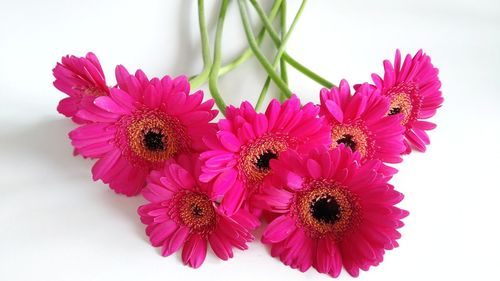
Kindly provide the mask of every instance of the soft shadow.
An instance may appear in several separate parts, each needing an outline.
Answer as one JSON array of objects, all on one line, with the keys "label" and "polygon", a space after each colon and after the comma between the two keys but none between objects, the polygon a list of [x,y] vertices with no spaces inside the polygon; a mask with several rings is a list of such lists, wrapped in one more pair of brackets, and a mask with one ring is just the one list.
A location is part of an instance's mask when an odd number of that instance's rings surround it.
[{"label": "soft shadow", "polygon": [[[193,58],[202,57],[201,42],[198,25],[197,14],[198,9],[195,1],[181,1],[178,11],[180,15],[190,15],[188,16],[178,16],[178,37],[174,44],[177,46],[177,55],[175,60],[170,67],[174,67],[175,72],[182,73],[196,73],[201,72],[202,68],[197,69],[196,62]],[[209,34],[213,33],[216,24],[218,5],[215,9],[211,9],[210,2],[205,2],[205,14],[207,30]],[[195,34],[192,34],[193,30],[197,30]],[[197,20],[192,20],[194,16]],[[197,26],[194,29],[192,25]],[[168,26],[167,29],[172,27]],[[191,38],[197,38],[194,40]]]},{"label": "soft shadow", "polygon": [[50,116],[28,124],[20,124],[8,121],[4,122],[5,127],[0,132],[0,154],[4,159],[15,158],[20,160],[21,165],[34,162],[41,167],[52,169],[61,174],[61,178],[70,177],[72,182],[82,183],[89,188],[88,192],[92,192],[91,196],[97,200],[96,203],[116,211],[117,215],[122,216],[130,222],[130,226],[133,231],[145,241],[149,241],[144,233],[144,228],[139,219],[136,211],[138,207],[146,202],[141,196],[127,197],[123,195],[117,194],[106,185],[99,181],[95,182],[92,181],[90,168],[93,160],[88,159],[84,159],[80,156],[74,157],[68,134],[72,130],[78,126],[66,118]]},{"label": "soft shadow", "polygon": [[[191,26],[192,22],[197,22],[192,20],[193,15],[192,17],[188,16],[178,16],[178,37],[175,41],[175,45],[177,46],[177,55],[172,67],[179,68],[174,70],[183,73],[189,73],[190,70],[193,69],[194,64],[193,57],[201,52],[201,50],[199,42],[193,42],[191,39]],[[194,1],[181,1],[178,13],[181,15],[190,15],[192,10]],[[171,28],[170,26],[166,28]]]},{"label": "soft shadow", "polygon": [[81,170],[77,167],[71,165],[71,161],[72,149],[67,135],[75,126],[70,120],[53,117],[48,117],[36,122],[24,125],[19,124],[15,122],[4,121],[2,125],[9,129],[0,131],[0,142],[1,146],[0,150],[8,154],[13,154],[17,158],[43,161],[44,165],[52,165],[56,168],[72,169]]}]

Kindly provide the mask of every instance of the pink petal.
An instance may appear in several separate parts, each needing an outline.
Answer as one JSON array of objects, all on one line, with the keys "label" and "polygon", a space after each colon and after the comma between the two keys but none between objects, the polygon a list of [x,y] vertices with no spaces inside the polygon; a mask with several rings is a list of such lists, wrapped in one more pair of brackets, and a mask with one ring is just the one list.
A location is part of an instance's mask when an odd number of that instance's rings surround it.
[{"label": "pink petal", "polygon": [[319,163],[312,159],[308,159],[306,163],[309,174],[315,179],[316,179],[320,178],[322,174],[322,170],[320,165],[319,164]]},{"label": "pink petal", "polygon": [[237,176],[237,172],[233,169],[229,169],[218,176],[213,185],[212,195],[216,197],[224,195],[228,189],[232,188],[232,187],[236,180]]},{"label": "pink petal", "polygon": [[266,116],[263,114],[258,114],[256,117],[254,125],[254,128],[256,135],[262,135],[267,131],[268,127],[268,122]]},{"label": "pink petal", "polygon": [[168,243],[169,244],[165,243],[163,248],[162,251],[162,255],[164,256],[168,256],[177,251],[182,245],[185,241],[187,237],[189,234],[189,229],[186,227],[181,227],[177,229],[177,231],[173,233]]},{"label": "pink petal", "polygon": [[287,215],[282,215],[271,222],[267,227],[262,237],[262,242],[268,244],[281,242],[291,234],[295,229],[295,221]]},{"label": "pink petal", "polygon": [[130,112],[136,109],[134,105],[135,101],[133,97],[132,97],[126,92],[120,89],[116,88],[112,88],[110,91],[110,95],[113,100],[119,105],[122,107],[126,108]]},{"label": "pink petal", "polygon": [[123,114],[128,114],[131,112],[126,108],[122,107],[115,102],[114,100],[107,96],[103,96],[99,97],[94,100],[94,104],[100,108],[108,112],[120,114],[125,115]]},{"label": "pink petal", "polygon": [[182,259],[184,263],[194,268],[198,268],[202,264],[205,259],[207,251],[207,241],[198,234],[193,234],[186,242],[183,248],[182,255]]},{"label": "pink petal", "polygon": [[148,86],[145,91],[143,95],[144,99],[144,103],[150,108],[157,108],[159,107],[161,102],[162,96],[156,89],[154,86]]},{"label": "pink petal", "polygon": [[57,108],[58,112],[66,116],[66,117],[70,117],[75,115],[79,108],[79,98],[73,97],[69,97],[62,99],[59,103]]},{"label": "pink petal", "polygon": [[120,150],[116,149],[109,152],[102,158],[97,161],[92,168],[93,179],[96,180],[100,179],[108,172],[109,172],[116,162],[120,158],[121,154]]},{"label": "pink petal", "polygon": [[236,181],[232,188],[227,191],[221,203],[221,206],[224,211],[226,215],[230,216],[239,210],[245,198],[245,190],[243,184],[240,182]]},{"label": "pink petal", "polygon": [[[149,235],[151,244],[156,247],[161,246],[168,237],[177,229],[177,225],[174,221],[170,220],[157,224]],[[168,211],[165,209],[160,209],[160,211],[164,212]]]},{"label": "pink petal", "polygon": [[230,256],[230,253],[228,253],[222,242],[218,236],[214,233],[213,232],[210,236],[209,234],[209,240],[211,247],[214,252],[220,259],[224,260],[228,260]]},{"label": "pink petal", "polygon": [[302,187],[304,180],[301,176],[296,174],[292,172],[289,172],[287,175],[287,186],[293,189],[297,189],[295,190],[302,188]]},{"label": "pink petal", "polygon": [[340,123],[344,122],[343,121],[344,116],[341,108],[335,103],[331,100],[326,100],[325,105],[328,110],[333,117]]},{"label": "pink petal", "polygon": [[233,152],[238,152],[241,146],[241,144],[235,135],[231,133],[223,131],[222,131],[218,133],[218,134],[221,144],[227,149]]}]

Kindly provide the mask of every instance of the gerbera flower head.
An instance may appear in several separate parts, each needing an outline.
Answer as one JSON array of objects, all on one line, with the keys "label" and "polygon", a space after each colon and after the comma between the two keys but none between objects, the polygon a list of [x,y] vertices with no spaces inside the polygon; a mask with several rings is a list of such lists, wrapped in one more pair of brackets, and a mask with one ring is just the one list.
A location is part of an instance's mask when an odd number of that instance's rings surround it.
[{"label": "gerbera flower head", "polygon": [[201,158],[204,162],[202,169],[201,180],[205,182],[213,181],[213,196],[222,198],[221,207],[228,215],[238,210],[246,198],[258,191],[264,179],[270,172],[269,160],[279,158],[280,153],[289,149],[305,151],[316,145],[327,145],[330,141],[330,131],[324,119],[317,117],[319,108],[311,103],[302,106],[297,96],[293,96],[281,104],[276,100],[271,101],[265,113],[257,113],[249,102],[243,102],[239,109],[229,105],[226,112],[226,118],[218,122],[219,131],[215,137],[205,139],[208,147],[208,151],[201,153]]},{"label": "gerbera flower head", "polygon": [[75,116],[78,111],[91,105],[96,97],[109,95],[109,88],[106,83],[104,74],[100,64],[97,58],[93,53],[89,52],[85,57],[67,56],[63,57],[53,70],[53,74],[56,79],[53,84],[58,89],[69,96],[60,101],[57,110],[62,114],[73,119],[77,123],[82,123],[85,121]]},{"label": "gerbera flower head", "polygon": [[138,194],[145,184],[147,174],[153,169],[157,169],[162,166],[165,161],[181,153],[201,150],[205,147],[201,139],[206,134],[213,134],[215,130],[215,125],[209,123],[217,114],[217,110],[212,110],[214,102],[210,100],[203,102],[203,91],[198,91],[190,96],[190,86],[185,76],[173,78],[166,76],[161,79],[155,78],[150,81],[140,70],[134,75],[129,75],[125,68],[118,66],[117,71],[118,88],[111,88],[109,96],[102,96],[95,99],[92,105],[79,111],[76,116],[89,123],[81,126],[69,133],[70,137],[77,153],[85,157],[98,158],[92,170],[94,180],[100,179],[117,192],[131,196]]},{"label": "gerbera flower head", "polygon": [[376,74],[372,74],[373,81],[379,91],[390,99],[390,108],[387,114],[392,115],[400,114],[402,117],[401,124],[405,126],[405,137],[406,153],[410,153],[412,145],[418,150],[422,152],[426,150],[426,145],[430,144],[429,137],[425,131],[433,129],[437,126],[430,122],[424,120],[430,118],[435,115],[436,111],[441,105],[443,101],[440,89],[441,83],[438,77],[438,69],[434,67],[429,56],[425,54],[420,50],[412,57],[409,53],[403,62],[401,60],[401,54],[398,49],[395,56],[394,65],[388,60],[384,60],[384,79]]},{"label": "gerbera flower head", "polygon": [[332,142],[330,146],[332,149],[342,144],[354,151],[358,151],[363,161],[374,159],[378,159],[384,162],[391,163],[397,163],[402,161],[401,154],[405,149],[403,139],[404,127],[400,124],[401,118],[399,115],[393,116],[387,116],[387,112],[389,108],[389,99],[376,93],[376,89],[367,84],[359,85],[355,94],[351,96],[349,84],[346,80],[342,80],[338,88],[326,89],[321,90],[320,96],[321,104],[320,115],[325,116],[331,126]]},{"label": "gerbera flower head", "polygon": [[318,271],[337,278],[343,266],[352,276],[358,276],[359,269],[368,270],[370,266],[376,266],[381,262],[385,251],[398,246],[397,239],[401,237],[397,229],[404,225],[401,221],[409,213],[394,206],[403,199],[403,195],[395,190],[388,182],[388,178],[380,173],[381,161],[375,160],[361,161],[359,152],[353,152],[342,144],[332,150],[326,147],[316,148],[308,154],[299,154],[293,151],[288,151],[281,154],[279,159],[271,161],[273,185],[263,189],[262,193],[255,196],[255,200],[265,209],[280,215],[268,225],[262,237],[263,242],[271,245],[271,256],[279,257],[284,264],[305,271],[312,266]]},{"label": "gerbera flower head", "polygon": [[233,248],[244,250],[248,248],[246,244],[254,239],[249,230],[258,227],[259,221],[246,211],[240,210],[231,216],[227,216],[220,211],[214,199],[210,194],[210,186],[198,180],[200,168],[196,156],[179,155],[176,160],[168,159],[162,169],[152,171],[148,178],[146,187],[143,191],[143,195],[150,203],[139,207],[138,212],[143,223],[147,225],[146,232],[153,246],[162,248],[161,252],[163,256],[168,256],[182,248],[182,261],[195,269],[202,264],[206,255],[208,242],[216,255],[223,260],[233,257]]}]

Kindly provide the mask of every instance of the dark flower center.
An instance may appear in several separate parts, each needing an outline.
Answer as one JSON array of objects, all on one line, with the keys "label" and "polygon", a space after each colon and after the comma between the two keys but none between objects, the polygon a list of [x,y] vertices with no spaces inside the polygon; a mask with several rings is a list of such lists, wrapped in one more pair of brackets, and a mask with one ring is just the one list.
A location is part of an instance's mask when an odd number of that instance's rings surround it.
[{"label": "dark flower center", "polygon": [[348,147],[353,151],[355,151],[356,147],[356,144],[354,140],[353,141],[353,136],[348,134],[344,134],[343,137],[337,140],[337,144],[343,144]]},{"label": "dark flower center", "polygon": [[200,206],[196,205],[192,205],[192,212],[193,216],[198,217],[202,217],[203,215],[203,210]]},{"label": "dark flower center", "polygon": [[164,136],[161,132],[149,131],[144,134],[144,144],[147,149],[151,151],[161,151],[165,150],[164,137]]},{"label": "dark flower center", "polygon": [[401,108],[399,107],[393,107],[392,109],[391,107],[389,114],[387,115],[391,115],[389,116],[399,114],[401,112]]},{"label": "dark flower center", "polygon": [[332,197],[327,195],[323,195],[323,196],[316,199],[311,203],[310,208],[313,218],[317,220],[318,222],[325,223],[329,224],[334,223],[341,218],[341,210],[340,206],[336,200]]},{"label": "dark flower center", "polygon": [[179,215],[182,222],[193,231],[200,233],[206,233],[212,231],[215,226],[216,219],[216,215],[214,207],[211,200],[204,194],[192,192],[187,192],[189,193],[180,194],[182,197],[178,207]]},{"label": "dark flower center", "polygon": [[277,159],[277,154],[269,150],[267,150],[267,151],[259,156],[255,164],[256,164],[257,167],[262,170],[268,170],[270,167],[270,160],[273,159]]}]

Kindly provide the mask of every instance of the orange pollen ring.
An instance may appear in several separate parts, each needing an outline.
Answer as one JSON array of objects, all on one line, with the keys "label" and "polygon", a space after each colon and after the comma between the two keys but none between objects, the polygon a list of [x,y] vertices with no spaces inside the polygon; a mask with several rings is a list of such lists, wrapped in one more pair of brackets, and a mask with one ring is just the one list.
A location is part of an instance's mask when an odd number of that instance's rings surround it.
[{"label": "orange pollen ring", "polygon": [[182,222],[183,223],[192,230],[199,232],[206,232],[212,230],[215,226],[216,219],[216,215],[214,207],[211,201],[206,195],[199,193],[192,192],[188,192],[183,195],[180,199],[179,204],[179,215]]},{"label": "orange pollen ring", "polygon": [[270,159],[276,159],[280,153],[288,149],[290,142],[289,136],[271,135],[266,136],[262,136],[251,143],[243,147],[240,154],[239,165],[240,169],[247,180],[248,179],[251,183],[261,182],[266,175],[270,173],[269,164]]},{"label": "orange pollen ring", "polygon": [[[127,128],[127,135],[130,148],[136,155],[145,160],[152,162],[162,162],[174,156],[179,150],[181,145],[179,137],[183,132],[178,131],[182,127],[177,119],[166,116],[161,116],[149,115],[137,120],[133,120],[131,124]],[[159,146],[153,150],[147,142],[147,135],[156,135],[157,139],[154,141],[159,142]]]},{"label": "orange pollen ring", "polygon": [[[345,188],[329,180],[311,180],[304,185],[311,187],[306,190],[296,195],[296,210],[301,223],[309,230],[308,233],[313,237],[322,237],[325,235],[332,235],[338,241],[355,228],[360,223],[360,206],[358,202],[357,197]],[[318,201],[327,199],[335,201],[338,213],[332,214],[323,214],[333,216],[335,219],[328,222],[324,220],[318,219],[314,209]]]},{"label": "orange pollen ring", "polygon": [[404,92],[399,92],[401,93],[395,93],[390,95],[390,109],[387,115],[392,115],[400,113],[403,115],[403,119],[401,120],[401,124],[404,125],[407,123],[411,116],[412,110],[413,108],[411,100],[409,94],[408,94]]},{"label": "orange pollen ring", "polygon": [[337,125],[332,125],[332,140],[331,149],[335,148],[342,143],[347,147],[354,151],[358,151],[362,157],[367,157],[368,155],[370,145],[368,135],[360,126],[354,124],[352,125],[346,125],[341,124]]}]

